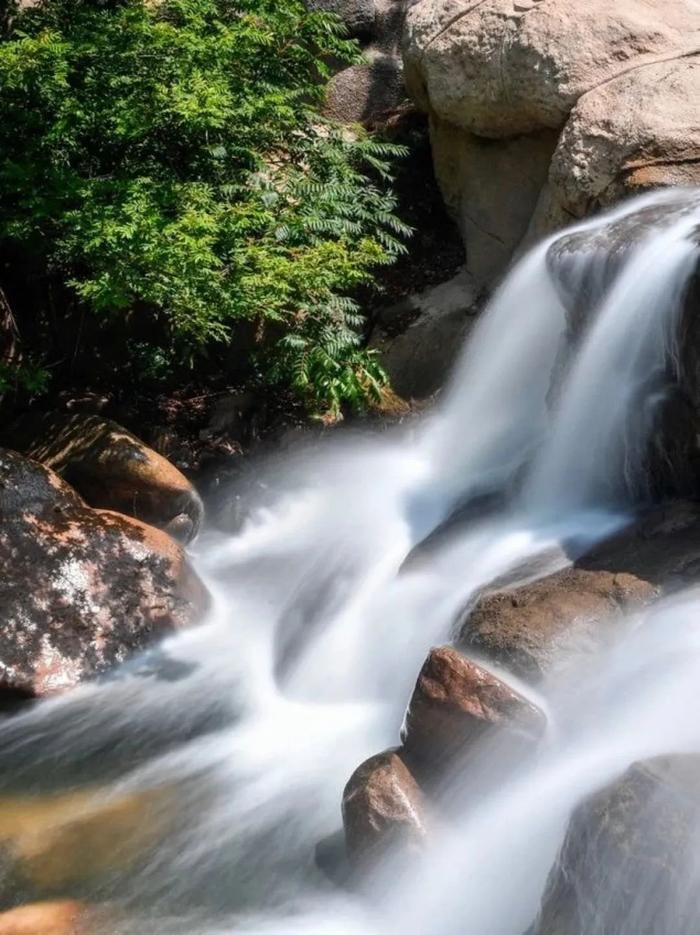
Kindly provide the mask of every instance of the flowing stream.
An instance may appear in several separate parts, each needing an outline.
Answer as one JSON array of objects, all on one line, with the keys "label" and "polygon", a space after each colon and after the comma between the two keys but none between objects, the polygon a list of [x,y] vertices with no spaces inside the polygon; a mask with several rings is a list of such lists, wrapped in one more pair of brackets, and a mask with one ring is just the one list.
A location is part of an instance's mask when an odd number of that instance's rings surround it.
[{"label": "flowing stream", "polygon": [[[572,676],[537,688],[552,725],[542,747],[513,772],[497,745],[480,752],[478,770],[468,763],[453,779],[454,821],[438,832],[423,865],[408,872],[387,863],[362,896],[334,887],[314,865],[315,844],[339,829],[341,790],[365,757],[394,745],[418,670],[430,647],[449,640],[456,622],[478,589],[502,576],[525,579],[562,566],[624,522],[631,512],[646,437],[663,392],[648,375],[673,368],[675,334],[686,285],[698,256],[691,234],[700,222],[700,192],[666,192],[641,199],[577,227],[591,232],[652,206],[670,209],[630,250],[611,285],[595,303],[555,401],[547,400],[566,329],[566,315],[546,262],[553,237],[517,263],[481,318],[437,410],[421,423],[380,434],[341,433],[337,438],[270,461],[258,482],[265,494],[238,535],[205,534],[196,545],[193,559],[215,598],[211,619],[103,681],[37,707],[0,728],[3,764],[0,836],[9,825],[2,802],[10,802],[17,838],[31,858],[31,842],[50,821],[35,804],[37,796],[69,814],[96,814],[88,856],[37,867],[30,884],[40,893],[58,892],[112,904],[118,933],[212,935],[235,932],[371,935],[523,935],[533,919],[572,806],[641,756],[700,748],[695,692],[700,676],[700,598],[692,593],[628,623],[618,645],[595,660],[571,660]],[[483,510],[464,509],[481,497]]]}]

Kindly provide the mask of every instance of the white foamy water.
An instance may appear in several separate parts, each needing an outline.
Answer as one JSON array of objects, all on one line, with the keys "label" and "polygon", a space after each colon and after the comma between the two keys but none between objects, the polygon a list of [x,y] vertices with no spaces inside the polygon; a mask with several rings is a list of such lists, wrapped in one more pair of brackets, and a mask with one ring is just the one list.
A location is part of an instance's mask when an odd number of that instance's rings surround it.
[{"label": "white foamy water", "polygon": [[[216,935],[233,932],[336,935],[521,935],[532,920],[571,806],[642,755],[700,747],[691,698],[700,673],[697,597],[631,623],[617,650],[581,667],[569,684],[539,687],[553,727],[541,751],[513,774],[498,750],[484,749],[479,769],[454,776],[455,818],[438,834],[421,873],[408,878],[387,866],[368,899],[334,888],[313,865],[316,842],[339,829],[341,790],[355,767],[368,756],[395,744],[411,687],[429,647],[449,639],[454,625],[479,589],[505,574],[526,578],[560,567],[620,525],[630,507],[624,484],[640,463],[650,419],[629,419],[640,407],[653,406],[648,370],[667,365],[683,293],[695,254],[688,235],[700,219],[696,193],[652,195],[578,227],[590,231],[651,204],[678,203],[678,214],[635,246],[590,319],[552,416],[546,402],[567,322],[545,260],[554,237],[517,265],[484,313],[437,411],[421,424],[373,437],[352,434],[270,464],[262,479],[267,495],[238,535],[206,534],[196,546],[194,560],[216,599],[208,624],[167,642],[160,653],[125,668],[118,678],[42,705],[0,728],[7,789],[96,782],[108,797],[152,789],[175,795],[178,805],[144,855],[74,895],[115,902],[125,920],[122,932]],[[496,495],[492,505],[423,542],[453,511],[482,492]]]}]

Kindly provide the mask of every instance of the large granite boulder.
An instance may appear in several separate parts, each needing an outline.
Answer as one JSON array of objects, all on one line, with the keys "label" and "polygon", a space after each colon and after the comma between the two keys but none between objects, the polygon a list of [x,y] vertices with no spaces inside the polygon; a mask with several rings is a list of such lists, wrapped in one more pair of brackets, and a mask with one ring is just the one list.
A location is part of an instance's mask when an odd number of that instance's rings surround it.
[{"label": "large granite boulder", "polygon": [[563,845],[549,879],[538,919],[528,935],[690,935],[697,931],[697,890],[698,886],[697,837],[700,819],[700,755],[675,755],[634,764],[624,775],[578,807],[572,816]]},{"label": "large granite boulder", "polygon": [[481,280],[490,280],[502,271],[523,237],[539,235],[612,202],[629,192],[664,184],[700,182],[699,123],[693,104],[700,93],[700,67],[695,57],[700,46],[700,5],[694,0],[671,0],[663,4],[642,0],[593,0],[585,4],[568,0],[421,0],[408,11],[404,40],[405,77],[412,96],[431,115],[436,164],[439,178],[466,237],[471,271]]},{"label": "large granite boulder", "polygon": [[22,419],[7,434],[7,441],[12,447],[41,462],[61,475],[93,507],[112,510],[129,515],[165,530],[180,541],[189,542],[196,534],[202,521],[204,512],[202,502],[190,481],[171,463],[117,423],[98,415],[81,413],[57,413]]},{"label": "large granite boulder", "polygon": [[695,103],[700,95],[700,60],[692,57],[682,57],[635,69],[597,87],[579,99],[566,124],[550,165],[549,180],[532,221],[533,233],[546,232],[561,227],[571,219],[584,217],[599,206],[606,207],[629,195],[661,186],[697,186],[700,182],[700,121]]},{"label": "large granite boulder", "polygon": [[58,475],[43,465],[5,449],[0,449],[0,558],[6,571],[0,583],[0,704],[62,692],[84,680],[99,675],[160,638],[198,621],[207,604],[207,594],[180,546],[168,535],[135,519],[117,513],[90,508]]},{"label": "large granite boulder", "polygon": [[659,509],[575,562],[573,566],[526,584],[486,590],[480,595],[461,628],[459,644],[464,651],[482,653],[525,679],[535,682],[569,664],[571,657],[595,652],[616,638],[629,612],[647,606],[664,595],[695,583],[700,579],[700,507],[694,503],[679,503],[671,507]]}]

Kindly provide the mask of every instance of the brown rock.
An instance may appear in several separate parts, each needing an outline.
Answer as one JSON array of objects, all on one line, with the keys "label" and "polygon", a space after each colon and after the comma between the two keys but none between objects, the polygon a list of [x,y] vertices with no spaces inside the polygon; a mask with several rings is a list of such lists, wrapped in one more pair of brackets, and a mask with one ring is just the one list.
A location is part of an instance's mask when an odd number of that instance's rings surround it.
[{"label": "brown rock", "polygon": [[58,473],[81,494],[91,506],[121,512],[163,529],[181,541],[189,541],[196,535],[203,517],[202,502],[189,480],[168,461],[123,427],[99,415],[79,413],[71,414],[60,413],[24,420],[9,435],[11,446],[46,465]]},{"label": "brown rock", "polygon": [[348,782],[343,793],[342,808],[348,856],[351,866],[357,868],[395,848],[409,856],[419,853],[422,849],[426,835],[425,806],[421,790],[398,750],[389,750],[370,758],[355,771]]},{"label": "brown rock", "polygon": [[89,912],[83,904],[72,900],[34,903],[0,913],[0,935],[90,935],[89,917]]},{"label": "brown rock", "polygon": [[0,611],[4,623],[0,631],[0,696],[5,702],[57,693],[104,672],[166,634],[196,622],[208,603],[205,589],[189,565],[181,547],[166,534],[127,516],[89,508],[53,471],[14,452],[0,448],[0,557],[3,567],[12,571],[0,580]]},{"label": "brown rock", "polygon": [[648,605],[663,594],[697,581],[700,576],[700,508],[697,504],[680,502],[671,507],[659,509],[579,560],[571,567],[528,584],[483,592],[462,628],[458,644],[465,650],[481,652],[525,678],[538,680],[574,653],[593,651],[615,636],[619,624],[627,612]]},{"label": "brown rock", "polygon": [[443,646],[432,650],[423,666],[407,711],[402,736],[404,747],[408,755],[433,766],[461,752],[493,728],[506,729],[534,737],[540,736],[546,728],[546,718],[538,708],[500,679],[450,646]]},{"label": "brown rock", "polygon": [[690,935],[697,931],[697,876],[696,845],[700,806],[700,756],[691,754],[661,757],[633,765],[624,775],[576,808],[544,894],[540,914],[529,935]]}]

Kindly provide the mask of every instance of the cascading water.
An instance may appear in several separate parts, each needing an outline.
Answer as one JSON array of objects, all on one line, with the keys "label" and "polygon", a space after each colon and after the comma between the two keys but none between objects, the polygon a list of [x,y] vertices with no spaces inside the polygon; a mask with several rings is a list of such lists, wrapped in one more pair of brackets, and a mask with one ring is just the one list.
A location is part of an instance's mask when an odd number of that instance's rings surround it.
[{"label": "cascading water", "polygon": [[[541,689],[554,726],[542,749],[513,774],[500,771],[498,751],[484,750],[482,766],[493,761],[488,784],[464,771],[454,782],[462,816],[441,835],[415,877],[388,867],[368,900],[332,887],[313,866],[314,846],[340,825],[339,801],[346,779],[365,757],[395,743],[407,698],[428,648],[449,638],[452,624],[478,589],[504,574],[532,575],[560,565],[623,522],[630,505],[620,494],[643,448],[649,420],[628,418],[658,390],[648,373],[666,364],[686,284],[698,254],[690,235],[700,221],[700,194],[690,191],[655,194],[578,226],[577,232],[596,231],[650,207],[667,206],[671,217],[639,240],[596,302],[553,404],[548,397],[566,329],[566,313],[546,261],[556,237],[537,248],[514,269],[484,315],[437,412],[422,425],[372,438],[350,435],[269,466],[264,482],[276,497],[255,509],[240,535],[206,534],[196,547],[196,561],[216,600],[209,624],[167,642],[160,653],[129,665],[114,678],[37,707],[0,728],[5,794],[85,786],[107,801],[148,793],[154,834],[139,857],[95,879],[82,879],[76,894],[115,903],[118,932],[165,935],[230,932],[521,935],[531,922],[569,810],[584,795],[640,756],[675,749],[700,749],[700,734],[689,701],[700,671],[697,596],[652,614],[644,625],[632,620],[625,643],[575,677],[575,689],[556,684]],[[469,499],[486,492],[503,495],[502,505],[434,537],[422,560],[404,565],[407,556]],[[673,641],[667,638],[669,618],[675,620]],[[669,718],[671,707],[688,715]]]}]

